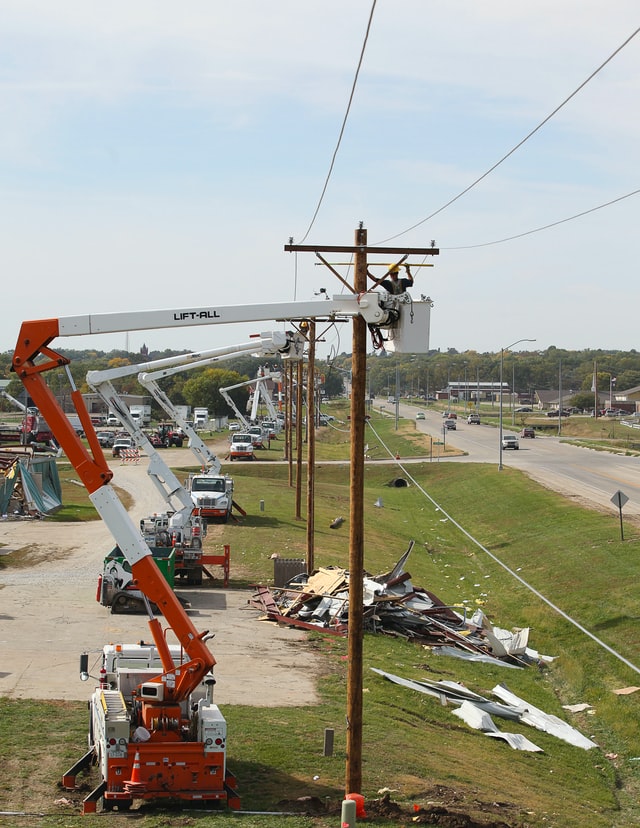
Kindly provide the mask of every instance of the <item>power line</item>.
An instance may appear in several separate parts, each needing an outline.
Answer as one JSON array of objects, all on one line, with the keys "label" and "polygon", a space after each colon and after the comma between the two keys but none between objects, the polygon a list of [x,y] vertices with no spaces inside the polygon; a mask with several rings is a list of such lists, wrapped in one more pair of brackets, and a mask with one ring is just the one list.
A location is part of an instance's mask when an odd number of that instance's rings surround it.
[{"label": "power line", "polygon": [[[451,516],[413,477],[402,463],[398,462],[398,466],[417,488],[442,514],[446,518],[475,545],[501,567],[514,579],[559,615],[602,648],[619,660],[636,673],[640,674],[640,669],[630,661],[596,636],[551,601],[537,589],[526,581],[512,569],[488,549]],[[368,420],[368,426],[391,457],[395,456]]]},{"label": "power line", "polygon": [[417,228],[443,211],[462,197],[478,184],[513,154],[531,138],[596,76],[640,31],[640,26],[596,69],[561,103],[531,131],[507,153],[495,163],[485,172],[458,194],[432,213],[406,229],[375,244],[383,244],[399,237]]},{"label": "power line", "polygon": [[499,244],[527,236],[559,225],[576,219],[617,203],[640,193],[640,188],[612,200],[574,215],[545,225],[540,227],[498,240],[470,245],[465,245],[450,247],[441,247],[440,250],[455,250],[474,249]]},{"label": "power line", "polygon": [[302,244],[307,238],[314,224],[323,201],[329,182],[344,133],[353,100],[358,79],[372,23],[373,16],[377,0],[373,0],[365,35],[348,103],[336,146],[334,150],[330,165],[319,200],[310,223],[301,241]]}]

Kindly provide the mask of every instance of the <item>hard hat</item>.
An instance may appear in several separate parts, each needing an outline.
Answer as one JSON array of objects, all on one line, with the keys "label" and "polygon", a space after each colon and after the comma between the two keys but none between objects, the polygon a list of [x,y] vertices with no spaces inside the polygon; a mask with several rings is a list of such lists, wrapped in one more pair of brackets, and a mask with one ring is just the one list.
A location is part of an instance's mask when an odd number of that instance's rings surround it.
[{"label": "hard hat", "polygon": [[399,266],[396,264],[392,264],[388,266],[388,272],[391,274],[395,273],[395,274],[399,273]]}]

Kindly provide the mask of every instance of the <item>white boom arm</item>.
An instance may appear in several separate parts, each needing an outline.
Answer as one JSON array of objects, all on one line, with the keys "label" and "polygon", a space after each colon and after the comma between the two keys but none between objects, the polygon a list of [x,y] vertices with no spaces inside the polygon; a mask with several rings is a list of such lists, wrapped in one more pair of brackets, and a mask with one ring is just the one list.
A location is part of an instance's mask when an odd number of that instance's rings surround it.
[{"label": "white boom arm", "polygon": [[431,299],[414,301],[408,293],[394,296],[384,291],[373,290],[364,293],[338,295],[327,301],[295,302],[271,304],[228,306],[205,306],[197,308],[138,311],[73,316],[41,321],[49,323],[49,341],[56,336],[75,336],[117,332],[238,323],[250,323],[267,320],[284,321],[305,319],[336,320],[361,316],[369,326],[385,329],[388,336],[383,345],[387,351],[410,353],[426,353],[428,349]]},{"label": "white boom arm", "polygon": [[276,420],[276,411],[272,401],[271,396],[266,386],[266,379],[277,380],[281,380],[281,372],[264,372],[262,375],[256,378],[256,386],[252,401],[251,414],[252,423],[256,421],[260,399],[262,398],[272,419]]},{"label": "white boom arm", "polygon": [[[149,441],[140,425],[133,420],[127,407],[123,402],[112,384],[113,380],[138,373],[142,370],[155,369],[179,365],[182,369],[189,365],[197,366],[206,357],[218,356],[229,349],[209,349],[136,364],[98,371],[89,371],[86,376],[87,382],[100,396],[111,410],[117,414],[125,429],[147,453],[149,460],[147,472],[169,509],[176,511],[181,518],[173,518],[174,522],[181,521],[185,525],[193,507],[191,496],[166,464],[157,450]],[[174,498],[180,503],[177,509],[174,503]],[[299,342],[295,341],[292,345],[299,346]],[[286,348],[286,341],[281,347]],[[255,342],[252,347],[257,347]]]},{"label": "white boom arm", "polygon": [[181,415],[167,395],[158,385],[158,380],[186,370],[202,367],[243,354],[255,354],[259,356],[267,356],[279,354],[285,358],[302,358],[305,342],[301,335],[276,332],[261,334],[259,340],[219,349],[209,357],[186,365],[178,365],[151,372],[143,372],[138,375],[138,380],[149,392],[170,417],[179,425],[189,438],[189,447],[197,458],[201,466],[216,475],[220,473],[221,465],[219,461],[200,437],[196,431]]},{"label": "white boom arm", "polygon": [[27,412],[27,407],[22,403],[12,396],[6,391],[7,386],[10,384],[10,380],[0,380],[0,395],[4,397],[9,401],[15,405],[18,409],[25,413]]},{"label": "white boom arm", "polygon": [[245,430],[249,428],[249,423],[246,418],[238,408],[236,404],[228,392],[229,389],[233,390],[238,387],[243,387],[254,382],[254,380],[250,380],[245,382],[225,388],[219,388],[220,394],[231,408],[236,416],[242,424]]},{"label": "white boom arm", "polygon": [[[117,415],[125,429],[135,441],[136,445],[143,448],[149,458],[147,473],[158,490],[169,510],[174,511],[181,516],[177,522],[174,516],[174,523],[178,522],[181,526],[185,525],[193,510],[193,504],[190,496],[178,479],[164,461],[157,450],[151,443],[144,432],[142,426],[131,417],[129,410],[123,402],[110,381],[99,376],[111,373],[107,371],[92,371],[87,374],[87,382],[105,402]],[[174,499],[178,500],[179,506],[174,503]],[[126,366],[129,368],[138,366]]]},{"label": "white boom arm", "polygon": [[245,429],[249,427],[250,424],[245,417],[239,410],[228,392],[235,389],[253,385],[255,385],[252,407],[250,417],[250,421],[256,421],[258,404],[261,394],[272,417],[276,419],[276,411],[266,389],[265,381],[281,374],[267,374],[223,388],[219,389],[220,393],[242,423]]}]

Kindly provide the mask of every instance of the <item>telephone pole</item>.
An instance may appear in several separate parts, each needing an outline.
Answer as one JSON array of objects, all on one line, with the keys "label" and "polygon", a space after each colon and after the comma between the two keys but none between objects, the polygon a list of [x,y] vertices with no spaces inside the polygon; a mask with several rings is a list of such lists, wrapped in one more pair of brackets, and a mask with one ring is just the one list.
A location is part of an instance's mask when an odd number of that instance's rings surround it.
[{"label": "telephone pole", "polygon": [[[350,486],[349,593],[348,628],[347,727],[347,752],[345,782],[345,793],[359,793],[362,789],[363,662],[364,500],[364,468],[367,326],[363,316],[355,316],[353,320],[352,351]],[[366,292],[368,274],[367,253],[406,257],[410,255],[439,255],[437,247],[423,248],[369,247],[367,243],[367,232],[361,224],[355,232],[355,246],[301,245],[287,244],[284,249],[290,252],[314,252],[352,293],[358,295]],[[320,256],[320,252],[345,253],[354,255],[354,283],[352,287]]]}]

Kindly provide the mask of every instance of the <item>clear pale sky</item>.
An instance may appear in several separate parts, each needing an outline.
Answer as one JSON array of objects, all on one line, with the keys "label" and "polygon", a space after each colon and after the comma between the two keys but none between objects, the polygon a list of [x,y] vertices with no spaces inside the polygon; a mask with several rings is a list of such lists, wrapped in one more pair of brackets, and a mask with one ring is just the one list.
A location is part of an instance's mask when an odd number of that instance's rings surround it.
[{"label": "clear pale sky", "polygon": [[[341,284],[309,254],[284,253],[287,241],[303,241],[318,203],[348,103],[372,5],[370,0],[243,1],[167,0],[1,0],[0,107],[1,266],[3,275],[1,350],[13,350],[21,320],[153,308],[257,304],[311,299],[320,288],[339,294]],[[398,235],[389,245],[440,246],[434,267],[418,270],[415,293],[433,297],[430,347],[496,351],[521,338],[536,338],[536,347],[630,349],[638,347],[640,194],[553,228],[504,243],[460,250],[521,234],[593,208],[640,188],[640,34],[523,146],[459,200],[410,232],[402,232],[440,209],[500,160],[590,76],[640,25],[638,0],[564,0],[560,2],[378,0],[345,132],[325,197],[305,243],[352,244],[356,227],[363,221],[371,245]],[[243,342],[249,333],[279,328],[265,323],[58,340],[64,348],[208,348]],[[343,327],[341,340],[330,332],[323,350],[350,351],[350,333]]]}]

